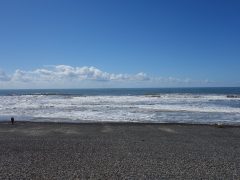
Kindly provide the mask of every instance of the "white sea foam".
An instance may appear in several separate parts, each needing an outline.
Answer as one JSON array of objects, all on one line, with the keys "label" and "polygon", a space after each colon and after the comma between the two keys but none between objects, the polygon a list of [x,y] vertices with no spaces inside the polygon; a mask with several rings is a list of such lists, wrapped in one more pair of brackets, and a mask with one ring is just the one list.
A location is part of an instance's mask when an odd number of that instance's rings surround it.
[{"label": "white sea foam", "polygon": [[223,95],[203,95],[181,94],[163,94],[156,96],[77,96],[57,96],[33,95],[11,96],[0,96],[0,120],[3,120],[12,116],[22,120],[26,120],[69,121],[73,122],[87,121],[116,121],[153,122],[182,122],[213,123],[219,121],[230,123],[240,123],[240,99],[236,98],[229,98]]}]

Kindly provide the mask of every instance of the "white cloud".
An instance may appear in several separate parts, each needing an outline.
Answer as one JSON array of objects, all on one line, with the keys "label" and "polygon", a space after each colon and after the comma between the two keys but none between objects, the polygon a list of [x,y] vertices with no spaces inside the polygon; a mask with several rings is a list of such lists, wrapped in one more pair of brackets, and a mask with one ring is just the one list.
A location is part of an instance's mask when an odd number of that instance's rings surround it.
[{"label": "white cloud", "polygon": [[6,74],[5,72],[0,69],[0,81],[9,81],[10,79]]},{"label": "white cloud", "polygon": [[170,85],[189,84],[194,83],[189,78],[181,79],[170,77],[165,78],[161,77],[149,77],[146,73],[142,72],[135,74],[117,74],[113,73],[105,72],[95,67],[90,67],[86,66],[80,67],[74,67],[66,65],[58,65],[54,66],[36,69],[35,70],[27,71],[17,69],[12,75],[7,75],[4,71],[0,71],[0,81],[2,85],[6,85],[3,87],[26,88],[35,88],[33,87],[42,88],[67,88],[73,87],[77,88],[88,87],[158,87],[166,85]]},{"label": "white cloud", "polygon": [[115,74],[102,71],[94,67],[86,67],[88,66],[80,67],[75,67],[64,65],[57,65],[50,69],[37,69],[33,71],[26,71],[16,70],[11,79],[14,81],[28,82],[31,81],[46,81],[51,80],[55,81],[74,80],[78,80],[105,81],[146,81],[151,79],[144,73],[139,73],[134,75],[124,74]]},{"label": "white cloud", "polygon": [[30,75],[32,74],[26,71],[24,71],[17,69],[13,75],[12,74],[11,81],[25,82],[29,82],[33,80],[33,77]]}]

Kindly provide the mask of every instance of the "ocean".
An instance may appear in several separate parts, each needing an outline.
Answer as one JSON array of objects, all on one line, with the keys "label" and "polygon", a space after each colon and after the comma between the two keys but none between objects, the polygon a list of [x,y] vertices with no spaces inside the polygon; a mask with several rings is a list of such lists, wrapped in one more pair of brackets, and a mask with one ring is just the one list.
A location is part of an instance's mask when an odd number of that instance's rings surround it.
[{"label": "ocean", "polygon": [[159,88],[125,89],[71,89],[17,90],[0,90],[0,121],[5,121],[10,119],[13,115],[16,120],[27,121],[68,122],[76,123],[85,122],[140,122],[163,123],[179,123],[202,124],[213,124],[218,123],[236,125],[240,125],[240,88]]}]

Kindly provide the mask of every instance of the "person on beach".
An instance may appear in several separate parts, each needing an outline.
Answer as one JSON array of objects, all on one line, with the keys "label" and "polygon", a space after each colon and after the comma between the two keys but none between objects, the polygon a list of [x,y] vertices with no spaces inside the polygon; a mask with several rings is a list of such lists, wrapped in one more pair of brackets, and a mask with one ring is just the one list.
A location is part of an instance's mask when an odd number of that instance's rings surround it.
[{"label": "person on beach", "polygon": [[14,123],[14,117],[11,117],[11,122],[13,126]]}]

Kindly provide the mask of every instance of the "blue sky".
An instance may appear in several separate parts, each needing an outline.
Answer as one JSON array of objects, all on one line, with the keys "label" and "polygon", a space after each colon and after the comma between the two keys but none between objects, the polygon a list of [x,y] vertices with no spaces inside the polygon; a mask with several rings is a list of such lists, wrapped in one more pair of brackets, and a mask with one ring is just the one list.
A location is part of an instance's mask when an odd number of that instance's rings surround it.
[{"label": "blue sky", "polygon": [[[39,1],[29,0],[1,0],[0,6],[0,88],[69,87],[140,87],[191,86],[240,86],[240,1],[206,0],[100,0],[43,0]],[[52,78],[56,84],[44,81]],[[47,76],[44,70],[49,71]],[[36,78],[31,79],[32,75]]]}]

